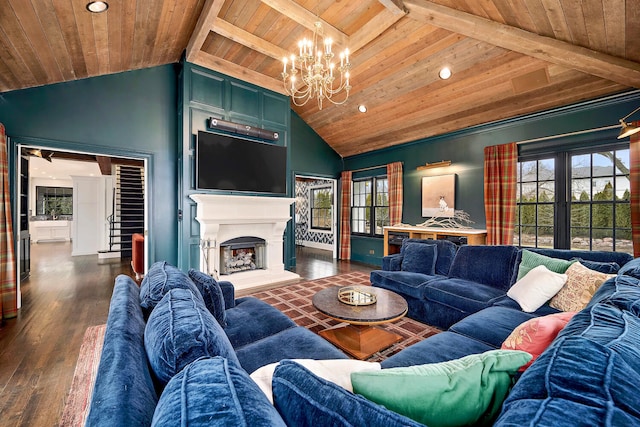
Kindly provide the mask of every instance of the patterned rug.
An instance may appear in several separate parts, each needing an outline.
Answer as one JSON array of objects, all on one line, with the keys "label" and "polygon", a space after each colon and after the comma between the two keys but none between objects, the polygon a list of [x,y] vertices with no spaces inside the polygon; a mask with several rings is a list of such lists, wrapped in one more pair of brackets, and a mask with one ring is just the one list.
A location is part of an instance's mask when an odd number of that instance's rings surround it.
[{"label": "patterned rug", "polygon": [[105,334],[106,324],[88,327],[83,338],[78,359],[76,366],[72,383],[66,403],[59,423],[59,427],[84,426],[87,415],[99,364]]},{"label": "patterned rug", "polygon": [[[263,300],[286,314],[299,325],[307,328],[316,333],[322,330],[330,328],[340,324],[340,322],[330,318],[319,312],[313,307],[311,300],[314,294],[320,290],[332,286],[344,286],[353,285],[370,286],[369,275],[362,272],[354,272],[345,274],[293,284],[269,290],[257,292],[250,295]],[[375,353],[367,360],[377,362],[381,361],[409,346],[441,331],[436,328],[405,317],[395,322],[382,325],[382,328],[402,336],[403,340],[382,351]]]}]

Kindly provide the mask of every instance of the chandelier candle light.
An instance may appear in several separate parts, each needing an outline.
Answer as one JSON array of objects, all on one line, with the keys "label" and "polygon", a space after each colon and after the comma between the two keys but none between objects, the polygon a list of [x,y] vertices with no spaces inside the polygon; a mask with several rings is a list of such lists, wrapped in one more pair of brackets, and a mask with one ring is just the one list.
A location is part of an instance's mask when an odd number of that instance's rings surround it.
[{"label": "chandelier candle light", "polygon": [[[283,58],[283,70],[282,75],[284,87],[287,94],[292,97],[293,103],[297,106],[304,106],[311,98],[317,98],[318,107],[321,111],[325,99],[334,104],[338,105],[343,104],[347,101],[351,87],[349,83],[351,65],[349,61],[349,50],[345,49],[340,55],[340,64],[335,72],[336,65],[333,61],[334,55],[332,51],[333,42],[331,38],[323,38],[323,46],[317,46],[323,31],[321,22],[316,22],[312,40],[306,38],[298,42],[299,53],[297,57],[293,54],[288,58]],[[345,98],[340,101],[334,101],[333,96],[345,90]],[[300,71],[302,83],[299,89],[296,84],[296,76]],[[334,72],[339,75],[339,85],[333,86],[336,79]]]}]

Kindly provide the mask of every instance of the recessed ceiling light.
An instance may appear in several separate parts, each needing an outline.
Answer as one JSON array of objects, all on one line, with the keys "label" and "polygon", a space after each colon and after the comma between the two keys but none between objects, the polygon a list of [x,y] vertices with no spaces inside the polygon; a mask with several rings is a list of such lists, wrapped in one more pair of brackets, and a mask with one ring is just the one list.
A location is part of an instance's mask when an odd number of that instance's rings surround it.
[{"label": "recessed ceiling light", "polygon": [[361,104],[361,105],[358,106],[358,110],[362,113],[366,113],[367,112],[367,108],[366,106]]},{"label": "recessed ceiling light", "polygon": [[445,80],[450,78],[452,74],[451,70],[447,67],[443,67],[439,72],[439,77],[444,80]]},{"label": "recessed ceiling light", "polygon": [[86,7],[90,12],[95,13],[100,13],[105,11],[108,9],[108,5],[106,2],[102,1],[93,1],[88,3]]}]

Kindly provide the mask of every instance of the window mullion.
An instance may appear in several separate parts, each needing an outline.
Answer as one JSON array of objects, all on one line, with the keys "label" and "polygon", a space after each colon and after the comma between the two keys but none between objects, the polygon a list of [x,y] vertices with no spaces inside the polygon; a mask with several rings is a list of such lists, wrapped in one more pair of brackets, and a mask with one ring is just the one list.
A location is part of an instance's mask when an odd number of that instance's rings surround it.
[{"label": "window mullion", "polygon": [[570,213],[571,205],[571,172],[570,157],[568,153],[565,152],[556,154],[556,167],[555,186],[556,190],[555,205],[555,217],[554,238],[556,248],[569,249],[570,245],[571,224],[570,223],[571,217]]}]

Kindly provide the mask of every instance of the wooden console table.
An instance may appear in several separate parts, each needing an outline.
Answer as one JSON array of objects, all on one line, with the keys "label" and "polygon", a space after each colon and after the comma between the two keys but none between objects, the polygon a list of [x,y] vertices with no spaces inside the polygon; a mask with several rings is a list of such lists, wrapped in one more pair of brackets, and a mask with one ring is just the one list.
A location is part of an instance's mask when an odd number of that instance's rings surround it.
[{"label": "wooden console table", "polygon": [[429,228],[412,226],[388,226],[384,228],[384,256],[392,254],[399,253],[402,241],[405,238],[432,239],[450,239],[455,240],[460,239],[464,244],[473,245],[479,245],[486,244],[486,230],[476,229],[454,229],[434,227]]}]

